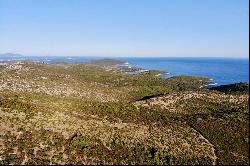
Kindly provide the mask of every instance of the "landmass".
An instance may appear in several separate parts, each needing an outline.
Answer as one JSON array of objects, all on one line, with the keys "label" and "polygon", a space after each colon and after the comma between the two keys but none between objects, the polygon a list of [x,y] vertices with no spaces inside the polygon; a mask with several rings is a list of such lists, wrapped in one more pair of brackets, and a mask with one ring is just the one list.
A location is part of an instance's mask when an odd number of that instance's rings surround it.
[{"label": "landmass", "polygon": [[[224,90],[200,88],[210,83],[209,79],[201,77],[183,76],[177,76],[169,78],[162,78],[158,76],[166,71],[148,70],[120,65],[127,62],[109,59],[105,59],[86,63],[74,64],[67,63],[47,64],[27,62],[16,62],[0,63],[0,164],[105,164],[169,164],[173,165],[188,164],[210,165],[214,164],[231,165],[249,165],[249,109],[248,105],[249,95],[246,91],[242,92],[240,88],[236,88],[237,93],[228,93]],[[137,72],[131,74],[126,72]]]},{"label": "landmass", "polygon": [[0,54],[0,59],[2,57],[15,58],[23,57],[24,56],[20,54],[8,53],[3,53],[5,54]]},{"label": "landmass", "polygon": [[239,83],[224,85],[219,86],[210,88],[211,90],[215,90],[220,91],[226,93],[248,93],[249,91],[249,85],[250,84],[241,82]]}]

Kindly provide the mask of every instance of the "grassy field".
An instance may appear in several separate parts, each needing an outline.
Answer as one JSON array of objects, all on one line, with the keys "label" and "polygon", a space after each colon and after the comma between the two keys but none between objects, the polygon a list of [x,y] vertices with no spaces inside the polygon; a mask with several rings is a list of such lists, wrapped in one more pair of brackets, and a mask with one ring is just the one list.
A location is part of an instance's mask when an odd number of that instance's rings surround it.
[{"label": "grassy field", "polygon": [[51,65],[26,62],[11,63],[0,65],[0,164],[110,164],[205,164],[232,164],[236,165],[249,164],[248,148],[249,122],[248,93],[226,93],[213,90],[200,89],[200,87],[208,84],[207,78],[184,76],[174,77],[166,79],[158,77],[164,71],[150,71],[137,74],[124,74],[125,71],[140,70],[135,68],[131,69],[115,65],[123,62],[107,59],[88,63],[76,64],[59,63]]}]

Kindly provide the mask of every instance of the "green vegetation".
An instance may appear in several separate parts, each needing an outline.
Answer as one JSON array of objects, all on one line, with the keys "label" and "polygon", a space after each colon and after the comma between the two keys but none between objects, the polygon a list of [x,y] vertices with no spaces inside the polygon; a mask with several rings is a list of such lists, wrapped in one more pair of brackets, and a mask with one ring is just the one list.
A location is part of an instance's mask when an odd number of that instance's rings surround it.
[{"label": "green vegetation", "polygon": [[249,84],[247,83],[234,83],[236,84],[223,85],[216,87],[212,87],[211,90],[215,90],[226,93],[248,93],[249,89]]},{"label": "green vegetation", "polygon": [[106,59],[84,64],[73,64],[61,63],[52,65],[42,64],[36,64],[28,62],[0,66],[0,146],[0,164],[103,164],[172,164],[210,164],[249,164],[248,159],[249,112],[248,101],[248,93],[233,93],[227,94],[212,90],[200,89],[200,87],[208,83],[206,78],[187,76],[174,77],[166,79],[154,76],[164,71],[150,71],[139,74],[123,74],[124,67],[113,66],[124,62]]},{"label": "green vegetation", "polygon": [[70,145],[72,148],[83,149],[87,147],[88,143],[87,139],[80,135],[81,134],[77,134],[73,136],[71,140]]}]

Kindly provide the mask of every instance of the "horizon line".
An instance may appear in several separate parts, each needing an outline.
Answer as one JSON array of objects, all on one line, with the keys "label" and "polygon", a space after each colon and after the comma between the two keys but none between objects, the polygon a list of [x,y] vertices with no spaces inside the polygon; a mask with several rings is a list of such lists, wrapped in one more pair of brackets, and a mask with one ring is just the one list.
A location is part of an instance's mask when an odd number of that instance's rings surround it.
[{"label": "horizon line", "polygon": [[164,55],[130,55],[69,55],[71,54],[67,55],[48,55],[30,54],[29,55],[25,54],[15,53],[8,52],[4,53],[0,53],[0,55],[9,54],[24,56],[31,56],[33,57],[37,56],[54,57],[52,56],[61,57],[95,57],[112,58],[120,58],[118,57],[125,58],[130,58],[128,57],[134,58],[132,57],[139,58],[221,58],[238,59],[249,59],[249,55],[247,56],[238,56],[240,57],[232,56],[194,56],[190,55],[185,56],[181,55],[177,56],[171,55],[170,56]]}]

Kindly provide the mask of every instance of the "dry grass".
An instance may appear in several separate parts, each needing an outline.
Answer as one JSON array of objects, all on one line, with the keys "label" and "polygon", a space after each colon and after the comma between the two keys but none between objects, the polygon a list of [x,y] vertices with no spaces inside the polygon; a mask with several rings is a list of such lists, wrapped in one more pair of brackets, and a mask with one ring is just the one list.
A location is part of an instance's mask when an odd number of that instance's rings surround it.
[{"label": "dry grass", "polygon": [[[214,132],[209,124],[220,125],[224,127],[220,134],[229,133],[230,129],[224,131],[225,126],[235,120],[240,124],[248,124],[247,118],[248,113],[246,105],[248,101],[248,95],[228,95],[212,91],[200,90],[198,88],[206,82],[200,78],[190,77],[177,77],[169,79],[164,79],[153,76],[158,72],[153,70],[151,74],[130,75],[116,74],[125,68],[110,67],[111,61],[75,65],[67,64],[59,64],[51,65],[30,63],[30,62],[7,63],[0,66],[0,164],[137,164],[217,164],[217,159],[223,164],[229,158],[219,151],[218,146],[228,137],[221,137],[221,142],[211,136]],[[246,149],[240,151],[238,147],[229,153],[237,159],[236,163],[246,163]],[[140,99],[159,95],[163,96],[135,102]],[[219,117],[228,123],[217,123]],[[245,132],[244,137],[249,133],[242,127]],[[233,142],[229,146],[239,145]],[[213,120],[206,121],[210,118],[216,118]],[[237,139],[244,136],[237,135]]]}]

